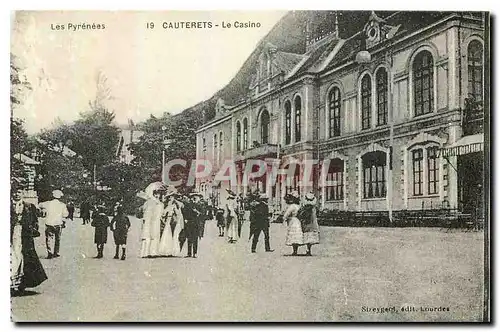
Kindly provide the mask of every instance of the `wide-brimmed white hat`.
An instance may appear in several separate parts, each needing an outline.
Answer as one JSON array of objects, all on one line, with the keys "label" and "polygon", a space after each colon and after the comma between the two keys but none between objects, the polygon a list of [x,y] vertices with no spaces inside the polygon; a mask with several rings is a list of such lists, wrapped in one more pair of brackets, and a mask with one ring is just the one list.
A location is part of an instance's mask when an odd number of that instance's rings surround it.
[{"label": "wide-brimmed white hat", "polygon": [[309,201],[313,201],[315,199],[315,195],[312,193],[310,192],[305,195],[305,199]]},{"label": "wide-brimmed white hat", "polygon": [[52,196],[57,199],[58,199],[64,196],[63,192],[60,190],[53,190],[52,192]]}]

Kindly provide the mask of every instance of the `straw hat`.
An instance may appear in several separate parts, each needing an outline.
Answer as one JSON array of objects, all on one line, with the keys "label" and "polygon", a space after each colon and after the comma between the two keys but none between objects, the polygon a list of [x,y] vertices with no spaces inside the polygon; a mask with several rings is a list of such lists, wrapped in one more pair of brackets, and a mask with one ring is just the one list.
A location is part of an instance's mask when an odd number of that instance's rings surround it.
[{"label": "straw hat", "polygon": [[60,190],[56,190],[52,191],[52,196],[56,199],[58,199],[64,196],[63,192]]}]

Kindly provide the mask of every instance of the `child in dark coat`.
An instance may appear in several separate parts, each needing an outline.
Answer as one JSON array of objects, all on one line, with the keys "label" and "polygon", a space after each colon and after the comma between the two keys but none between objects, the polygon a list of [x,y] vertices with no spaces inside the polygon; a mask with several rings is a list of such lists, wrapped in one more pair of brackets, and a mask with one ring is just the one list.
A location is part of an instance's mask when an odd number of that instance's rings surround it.
[{"label": "child in dark coat", "polygon": [[107,241],[107,233],[109,225],[109,221],[108,217],[105,212],[105,206],[99,205],[96,212],[93,215],[93,219],[91,225],[95,228],[94,243],[96,243],[98,255],[94,258],[103,258],[104,245]]},{"label": "child in dark coat", "polygon": [[131,225],[129,218],[125,215],[123,211],[123,207],[121,205],[116,208],[116,216],[112,219],[111,224],[111,231],[113,232],[116,249],[114,259],[119,259],[119,254],[120,248],[121,246],[122,252],[121,260],[125,260],[126,256],[126,250],[127,236],[129,229]]},{"label": "child in dark coat", "polygon": [[219,230],[219,237],[223,237],[224,236],[225,220],[224,213],[224,209],[220,208],[219,207],[216,211],[215,215],[217,223],[217,226]]}]

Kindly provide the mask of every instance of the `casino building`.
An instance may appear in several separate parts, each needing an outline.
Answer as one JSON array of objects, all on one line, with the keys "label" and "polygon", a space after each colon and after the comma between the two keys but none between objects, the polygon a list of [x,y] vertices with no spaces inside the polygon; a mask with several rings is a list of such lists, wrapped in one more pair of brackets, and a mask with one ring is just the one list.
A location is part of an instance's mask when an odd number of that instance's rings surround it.
[{"label": "casino building", "polygon": [[[238,184],[231,189],[243,194],[254,188],[267,193],[276,207],[280,207],[285,193],[295,189],[302,194],[311,190],[315,192],[323,208],[356,211],[383,211],[452,208],[462,211],[483,211],[484,123],[488,123],[489,104],[484,95],[485,70],[484,65],[489,53],[485,45],[486,14],[477,12],[292,12],[283,18],[280,27],[289,20],[303,29],[291,37],[285,29],[281,38],[264,37],[235,78],[225,89],[232,91],[239,90],[239,96],[230,104],[222,99],[217,101],[215,117],[197,129],[197,158],[212,160],[214,167],[211,176],[197,181],[198,190],[217,203],[224,202],[228,183],[214,181],[213,176],[226,160],[234,160],[238,173]],[[247,161],[258,158],[268,164],[268,172],[251,183],[250,188],[242,185],[241,176]],[[294,165],[293,182],[274,184],[268,181],[273,163],[286,168]],[[304,170],[303,160],[320,159],[322,164],[311,173],[312,187],[302,186]],[[300,46],[291,51],[287,46],[288,41]]]}]

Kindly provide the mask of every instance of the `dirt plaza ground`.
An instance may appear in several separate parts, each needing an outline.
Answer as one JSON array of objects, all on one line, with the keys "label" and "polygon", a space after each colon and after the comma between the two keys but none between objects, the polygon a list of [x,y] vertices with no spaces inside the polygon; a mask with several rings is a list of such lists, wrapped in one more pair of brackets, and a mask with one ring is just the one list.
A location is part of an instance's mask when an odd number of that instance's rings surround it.
[{"label": "dirt plaza ground", "polygon": [[256,255],[250,252],[248,223],[244,224],[242,238],[233,245],[220,238],[214,222],[207,222],[205,237],[200,241],[199,258],[168,258],[138,259],[140,220],[133,218],[129,240],[127,261],[112,260],[114,252],[111,233],[106,246],[104,260],[94,259],[93,227],[81,225],[81,219],[74,220],[63,232],[60,258],[47,260],[43,235],[36,239],[37,250],[49,277],[47,281],[24,296],[12,298],[12,316],[15,321],[333,321],[481,321],[483,310],[483,234],[479,232],[449,231],[433,228],[355,228],[321,227],[321,244],[313,247],[313,256],[290,257],[291,248],[284,245],[285,226],[278,224],[271,225],[271,246],[276,250],[271,253],[264,252],[263,243],[259,243]]}]

